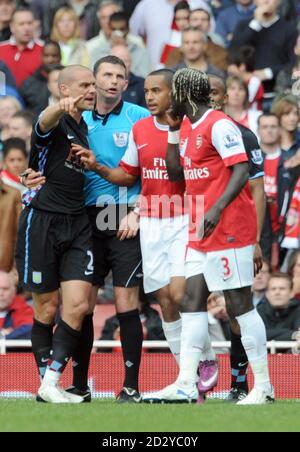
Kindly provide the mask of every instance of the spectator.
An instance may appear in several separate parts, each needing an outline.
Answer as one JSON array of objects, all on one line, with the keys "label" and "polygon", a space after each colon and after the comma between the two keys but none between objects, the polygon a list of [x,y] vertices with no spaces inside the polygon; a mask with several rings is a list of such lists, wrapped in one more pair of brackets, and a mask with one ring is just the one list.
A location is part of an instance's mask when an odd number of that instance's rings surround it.
[{"label": "spectator", "polygon": [[15,114],[11,119],[9,123],[8,130],[8,138],[19,138],[25,141],[26,145],[27,152],[29,152],[31,147],[31,138],[32,130],[34,119],[34,117],[32,113],[28,111],[20,111]]},{"label": "spectator", "polygon": [[249,108],[256,111],[262,111],[263,107],[264,92],[264,88],[262,83],[260,79],[254,74],[255,66],[255,49],[249,46],[245,46],[232,52],[230,56],[229,63],[228,72],[230,76],[237,76],[243,79],[243,81],[247,84],[248,88],[249,98]]},{"label": "spectator", "polygon": [[200,29],[208,37],[210,42],[220,47],[225,47],[225,41],[221,36],[216,33],[212,32],[212,24],[211,22],[212,18],[210,12],[205,9],[199,8],[191,11],[190,16],[190,26]]},{"label": "spectator", "polygon": [[10,340],[22,340],[30,339],[33,322],[33,309],[28,305],[23,297],[19,295],[16,295],[16,290],[13,279],[7,272],[0,271],[0,337]]},{"label": "spectator", "polygon": [[294,54],[296,58],[296,61],[287,66],[281,70],[277,77],[275,89],[276,93],[283,94],[287,94],[291,91],[292,87],[295,82],[293,75],[296,72],[300,71],[300,36],[299,34],[294,49]]},{"label": "spectator", "polygon": [[34,25],[34,17],[32,12],[27,8],[23,7],[15,10],[13,14],[10,26],[11,26],[12,36],[9,42],[7,42],[0,44],[0,59],[8,66],[16,80],[17,87],[20,87],[24,81],[32,75],[40,67],[41,63],[42,50],[43,44],[39,41],[34,39],[34,34],[35,30]]},{"label": "spectator", "polygon": [[20,88],[20,92],[26,104],[26,108],[38,116],[48,105],[49,100],[48,79],[51,66],[60,64],[61,58],[61,53],[59,44],[54,41],[48,41],[43,48],[42,59],[42,64],[40,68],[38,68],[34,75],[26,80]]},{"label": "spectator", "polygon": [[261,149],[265,156],[264,166],[265,176],[265,190],[267,201],[266,217],[262,235],[262,242],[263,254],[271,261],[271,268],[278,269],[279,260],[278,237],[281,225],[279,212],[281,212],[283,199],[282,192],[282,180],[279,176],[279,169],[283,167],[281,162],[282,156],[282,151],[280,145],[280,126],[278,117],[274,114],[269,113],[262,115],[259,119],[258,127]]},{"label": "spectator", "polygon": [[14,10],[16,6],[14,0],[0,0],[0,42],[8,41],[9,40],[11,35],[10,24]]},{"label": "spectator", "polygon": [[266,104],[264,110],[267,111],[274,96],[275,83],[277,76],[282,69],[295,61],[294,48],[297,37],[297,32],[294,26],[290,22],[286,22],[285,19],[279,17],[278,12],[279,0],[255,0],[256,8],[254,14],[254,19],[240,22],[235,29],[232,44],[233,48],[248,45],[255,47],[256,53],[255,73],[260,79],[264,83]]},{"label": "spectator", "polygon": [[298,248],[298,250],[293,252],[293,253],[290,257],[288,264],[288,268],[287,270],[290,277],[292,278],[293,282],[293,297],[300,301],[300,251]]},{"label": "spectator", "polygon": [[22,194],[26,189],[20,182],[20,175],[26,170],[28,162],[27,155],[26,147],[26,143],[22,139],[18,138],[10,138],[3,143],[3,156],[4,154],[3,170],[1,173],[1,177],[4,184],[17,190],[19,190]]},{"label": "spectator", "polygon": [[5,96],[5,97],[0,98],[0,125],[1,139],[2,141],[8,138],[9,136],[9,124],[11,120],[15,113],[19,112],[22,108],[20,103],[13,97],[9,96]]},{"label": "spectator", "polygon": [[[226,49],[215,42],[222,42],[222,38],[218,37],[216,34],[211,32],[211,17],[209,12],[204,9],[198,9],[191,11],[190,18],[190,26],[195,29],[198,29],[204,33],[207,39],[206,50],[206,54],[208,58],[209,63],[222,71],[226,72],[228,65],[228,53]],[[166,62],[166,67],[173,67],[177,65],[181,61],[182,57],[182,53],[181,49],[174,49],[170,54]]]},{"label": "spectator", "polygon": [[[212,293],[208,299],[208,310],[209,332],[210,337],[212,341],[223,342],[229,340],[229,342],[231,337],[230,333],[230,329],[229,318],[226,309],[226,304],[224,296],[222,292],[215,292],[217,293]],[[225,348],[214,349],[217,354],[225,354],[229,353],[229,349]]]},{"label": "spectator", "polygon": [[270,263],[264,258],[263,261],[263,266],[261,270],[256,276],[254,280],[252,291],[253,295],[253,303],[256,308],[260,303],[265,301],[265,297],[271,273]]},{"label": "spectator", "polygon": [[[147,43],[147,47],[149,51],[150,59],[152,67],[155,68],[159,65],[162,51],[165,44],[168,43],[174,17],[174,6],[179,0],[141,0],[138,4],[130,20],[130,27],[133,33],[144,38]],[[190,7],[193,9],[205,7],[209,9],[208,3],[203,0],[189,0]]]},{"label": "spectator", "polygon": [[218,76],[223,78],[224,74],[221,70],[210,64],[207,59],[206,50],[207,41],[205,35],[200,30],[190,27],[183,32],[183,36],[182,51],[183,57],[182,61],[178,65],[174,67],[174,71],[182,68],[191,67],[198,69],[209,74]]},{"label": "spectator", "polygon": [[97,13],[99,6],[100,0],[47,0],[47,7],[45,8],[45,12],[43,16],[43,22],[42,26],[43,32],[43,37],[49,38],[50,35],[55,14],[60,8],[65,7],[71,8],[75,11],[80,23],[80,38],[85,41],[91,39],[99,33],[99,23],[97,17]]},{"label": "spectator", "polygon": [[123,100],[127,102],[133,103],[140,106],[147,108],[145,99],[144,86],[145,79],[137,76],[131,72],[131,55],[129,50],[127,46],[121,45],[116,45],[111,50],[111,54],[121,59],[125,64],[127,69],[128,79],[128,86],[126,90],[123,95]]},{"label": "spectator", "polygon": [[294,156],[298,149],[300,144],[299,139],[298,126],[300,118],[300,113],[299,108],[298,101],[296,97],[290,94],[282,97],[275,101],[272,107],[272,111],[279,119],[281,130],[281,149],[285,152],[286,160]]},{"label": "spectator", "polygon": [[169,57],[172,52],[173,51],[180,48],[182,43],[182,32],[189,27],[190,23],[190,8],[188,2],[184,0],[177,3],[174,8],[174,18],[171,32],[170,37],[168,42],[165,46],[163,50],[161,58],[160,63],[168,66]]},{"label": "spectator", "polygon": [[99,59],[99,53],[100,51],[102,56],[102,48],[109,52],[105,54],[105,56],[109,53],[110,45],[110,40],[112,32],[110,25],[110,19],[113,14],[122,10],[119,4],[116,0],[104,0],[100,5],[97,15],[99,21],[100,27],[100,34],[87,42],[87,47],[89,54],[91,67],[93,67]]},{"label": "spectator", "polygon": [[150,63],[147,50],[142,40],[139,36],[135,36],[129,32],[129,21],[126,13],[122,12],[116,12],[110,18],[109,24],[111,31],[111,36],[107,41],[106,46],[99,47],[94,49],[93,53],[91,53],[91,62],[93,66],[98,60],[110,53],[112,46],[117,45],[127,45],[131,54],[132,64],[132,70],[135,75],[142,77],[147,76],[150,71]]},{"label": "spectator", "polygon": [[268,341],[291,341],[296,339],[299,333],[300,325],[300,302],[292,298],[292,280],[287,274],[281,273],[273,273],[270,278],[266,294],[266,300],[258,306],[258,311],[264,322],[266,327]]},{"label": "spectator", "polygon": [[229,47],[232,40],[234,30],[238,24],[242,21],[247,20],[253,17],[255,6],[252,0],[236,0],[236,4],[228,7],[221,12],[218,17],[216,23],[216,33],[222,37],[225,42],[225,46]]},{"label": "spectator", "polygon": [[58,65],[52,67],[49,71],[48,76],[47,88],[49,93],[47,106],[55,104],[59,102],[60,100],[60,95],[58,82],[60,73],[64,68],[64,66]]},{"label": "spectator", "polygon": [[228,99],[226,107],[226,113],[230,116],[237,122],[253,131],[257,136],[258,132],[258,119],[262,112],[254,111],[249,109],[249,96],[248,87],[246,83],[240,77],[234,76],[228,78],[227,83],[227,89]]},{"label": "spectator", "polygon": [[79,20],[74,10],[65,6],[57,11],[54,17],[53,27],[51,33],[51,39],[59,43],[61,51],[61,61],[64,66],[73,65],[89,66],[89,54],[85,42],[80,39],[80,31]]},{"label": "spectator", "polygon": [[14,251],[16,240],[17,230],[19,217],[21,210],[21,201],[19,192],[3,184],[0,173],[0,270],[10,272],[14,266]]}]

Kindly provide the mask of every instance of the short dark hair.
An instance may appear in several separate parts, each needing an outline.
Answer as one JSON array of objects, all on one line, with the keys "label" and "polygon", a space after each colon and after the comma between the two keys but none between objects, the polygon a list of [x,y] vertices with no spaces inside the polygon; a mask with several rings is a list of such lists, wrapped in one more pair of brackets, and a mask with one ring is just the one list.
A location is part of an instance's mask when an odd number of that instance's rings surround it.
[{"label": "short dark hair", "polygon": [[47,73],[48,75],[53,72],[56,71],[61,71],[65,69],[65,66],[64,66],[60,64],[52,64],[54,65],[50,65],[47,69]]},{"label": "short dark hair", "polygon": [[270,279],[268,285],[269,288],[269,284],[272,279],[283,279],[289,282],[290,287],[291,291],[293,287],[293,281],[289,274],[281,272],[276,272],[271,274]]},{"label": "short dark hair", "polygon": [[30,111],[26,110],[24,111],[20,111],[14,114],[13,117],[14,118],[20,118],[24,120],[28,125],[29,126],[34,124],[34,118],[35,120],[34,114]]},{"label": "short dark hair", "polygon": [[235,64],[233,65],[239,66],[243,64],[245,64],[247,72],[253,72],[255,69],[255,51],[254,47],[250,46],[242,46],[244,47],[234,49],[231,53],[229,57],[229,64]]},{"label": "short dark hair", "polygon": [[277,115],[276,114],[271,112],[266,112],[268,113],[263,113],[258,119],[258,124],[260,127],[261,121],[261,119],[266,118],[268,118],[275,117],[277,120],[279,124],[279,119]]},{"label": "short dark hair", "polygon": [[195,12],[201,12],[205,13],[208,17],[209,20],[211,20],[211,14],[206,9],[202,8],[199,8],[191,10],[191,14],[193,14]]},{"label": "short dark hair", "polygon": [[20,6],[16,8],[13,12],[11,19],[12,21],[17,13],[26,12],[31,13],[33,16],[34,18],[34,14],[31,8],[25,5],[20,5]]},{"label": "short dark hair", "polygon": [[171,90],[172,86],[173,78],[175,73],[171,69],[163,68],[164,69],[159,69],[151,72],[148,76],[148,77],[153,76],[163,76],[167,84],[170,88]]},{"label": "short dark hair", "polygon": [[176,14],[177,11],[182,10],[186,10],[190,11],[190,7],[187,1],[183,0],[176,4],[176,6],[174,8],[174,13]]},{"label": "short dark hair", "polygon": [[46,47],[51,45],[52,46],[56,47],[60,54],[61,54],[61,50],[60,46],[58,42],[50,39],[47,39],[44,43],[43,50],[43,52]]},{"label": "short dark hair", "polygon": [[119,11],[121,12],[117,12],[111,15],[109,21],[110,25],[113,22],[119,22],[123,21],[127,23],[127,24],[129,28],[129,17],[127,13],[123,11]]},{"label": "short dark hair", "polygon": [[29,157],[28,156],[26,149],[26,145],[25,141],[20,138],[9,138],[3,142],[3,155],[5,160],[12,149],[15,149],[20,150],[25,158]]},{"label": "short dark hair", "polygon": [[102,58],[95,63],[94,70],[94,75],[96,76],[99,70],[101,65],[105,63],[113,64],[114,65],[118,65],[124,68],[126,76],[127,78],[127,69],[125,63],[121,59],[117,57],[112,55],[109,55]]}]

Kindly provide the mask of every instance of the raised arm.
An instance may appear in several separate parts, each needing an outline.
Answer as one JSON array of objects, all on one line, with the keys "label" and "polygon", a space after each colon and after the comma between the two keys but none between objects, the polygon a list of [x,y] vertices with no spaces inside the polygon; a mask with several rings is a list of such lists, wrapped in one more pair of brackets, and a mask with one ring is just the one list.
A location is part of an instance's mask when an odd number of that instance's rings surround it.
[{"label": "raised arm", "polygon": [[47,108],[42,114],[38,123],[40,128],[41,132],[46,133],[53,129],[57,127],[60,119],[65,113],[69,114],[73,114],[77,112],[76,106],[79,101],[84,97],[82,95],[74,99],[71,97],[62,99],[56,104]]},{"label": "raised arm", "polygon": [[180,140],[180,129],[182,122],[183,118],[180,116],[178,116],[171,111],[170,111],[168,115],[169,129],[168,142],[168,146],[166,160],[166,164],[169,178],[171,182],[176,182],[184,180],[184,172],[180,160],[180,150],[179,146]]}]

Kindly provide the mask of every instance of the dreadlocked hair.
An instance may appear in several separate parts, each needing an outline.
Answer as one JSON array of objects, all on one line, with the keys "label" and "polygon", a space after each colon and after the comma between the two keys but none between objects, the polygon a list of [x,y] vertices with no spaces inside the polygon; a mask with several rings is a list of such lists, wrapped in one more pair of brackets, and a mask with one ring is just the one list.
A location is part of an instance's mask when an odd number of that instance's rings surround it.
[{"label": "dreadlocked hair", "polygon": [[173,80],[173,86],[172,90],[173,94],[173,97],[176,102],[181,104],[187,101],[193,109],[193,114],[195,115],[198,109],[197,103],[208,104],[210,101],[210,85],[209,78],[207,74],[196,69],[190,68],[189,69],[185,68],[180,70],[175,73]]}]

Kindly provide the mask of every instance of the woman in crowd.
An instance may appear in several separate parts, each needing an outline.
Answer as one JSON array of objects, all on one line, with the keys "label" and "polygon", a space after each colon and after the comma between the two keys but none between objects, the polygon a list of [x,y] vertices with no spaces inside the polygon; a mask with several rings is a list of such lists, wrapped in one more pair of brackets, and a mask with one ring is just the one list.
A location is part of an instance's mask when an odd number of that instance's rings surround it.
[{"label": "woman in crowd", "polygon": [[80,36],[80,29],[79,20],[74,10],[67,7],[59,9],[55,15],[51,36],[52,41],[57,41],[60,45],[62,55],[62,59],[61,63],[65,66],[77,64],[89,67],[89,57],[85,42],[79,38]]},{"label": "woman in crowd", "polygon": [[249,109],[249,96],[248,87],[244,80],[237,76],[233,76],[228,78],[227,83],[227,88],[228,100],[226,108],[226,113],[230,116],[237,122],[253,131],[257,136],[258,123],[258,119],[261,114],[261,112]]}]

